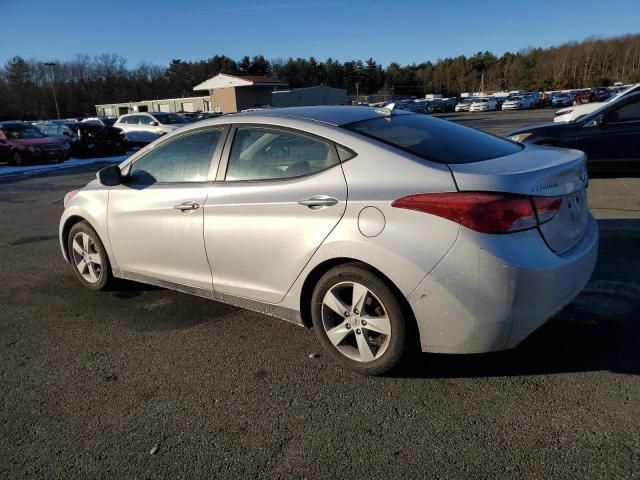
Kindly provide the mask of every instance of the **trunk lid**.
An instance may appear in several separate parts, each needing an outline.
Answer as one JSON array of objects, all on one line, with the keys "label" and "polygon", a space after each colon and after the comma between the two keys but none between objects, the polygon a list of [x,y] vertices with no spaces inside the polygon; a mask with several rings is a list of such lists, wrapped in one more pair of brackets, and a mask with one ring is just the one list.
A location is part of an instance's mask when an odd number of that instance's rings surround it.
[{"label": "trunk lid", "polygon": [[586,191],[588,180],[584,153],[576,150],[562,149],[551,147],[528,146],[521,151],[512,155],[479,162],[462,164],[449,164],[460,191],[496,192],[545,197],[560,197],[561,201],[558,213],[551,219],[541,224],[538,228],[549,248],[558,253],[568,250],[580,241],[587,228],[589,216]]}]

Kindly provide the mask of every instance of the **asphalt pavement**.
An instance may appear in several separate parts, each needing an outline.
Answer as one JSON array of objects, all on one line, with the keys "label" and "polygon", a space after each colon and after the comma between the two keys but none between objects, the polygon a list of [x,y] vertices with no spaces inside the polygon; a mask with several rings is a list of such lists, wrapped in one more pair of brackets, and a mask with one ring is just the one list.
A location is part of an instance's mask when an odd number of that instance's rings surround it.
[{"label": "asphalt pavement", "polygon": [[[40,175],[6,178],[0,182],[0,380],[0,479],[269,478],[504,479],[523,478],[640,478],[640,178],[592,179],[589,201],[601,227],[600,257],[593,279],[577,300],[513,351],[494,354],[462,356],[419,354],[391,377],[367,378],[341,369],[322,352],[311,331],[259,314],[179,293],[125,282],[107,293],[82,289],[58,250],[57,229],[64,194],[92,179],[96,165]],[[484,114],[461,121],[484,123],[494,118],[492,129],[510,130],[543,111]]]}]

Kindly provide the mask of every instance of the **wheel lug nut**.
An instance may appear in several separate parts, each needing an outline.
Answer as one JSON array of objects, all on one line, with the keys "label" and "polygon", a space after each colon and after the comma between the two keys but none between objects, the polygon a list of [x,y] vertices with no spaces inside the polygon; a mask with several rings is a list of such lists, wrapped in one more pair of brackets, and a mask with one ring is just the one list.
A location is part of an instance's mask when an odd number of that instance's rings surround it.
[{"label": "wheel lug nut", "polygon": [[359,334],[357,335],[361,334],[361,330],[359,328],[357,329],[356,330],[356,334]]},{"label": "wheel lug nut", "polygon": [[346,311],[345,314],[346,317],[349,317],[350,316],[350,312]]},{"label": "wheel lug nut", "polygon": [[345,325],[346,329],[351,329],[351,325],[348,323]]},{"label": "wheel lug nut", "polygon": [[367,324],[368,323],[364,320],[362,320],[361,323],[362,326],[366,326]]},{"label": "wheel lug nut", "polygon": [[359,313],[358,309],[354,309],[354,314],[358,315]]}]

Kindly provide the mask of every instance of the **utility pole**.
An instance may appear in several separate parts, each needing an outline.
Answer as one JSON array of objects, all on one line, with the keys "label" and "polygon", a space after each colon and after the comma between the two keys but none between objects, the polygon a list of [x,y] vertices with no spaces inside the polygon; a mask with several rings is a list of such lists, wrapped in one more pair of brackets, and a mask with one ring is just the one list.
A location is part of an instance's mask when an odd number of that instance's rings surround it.
[{"label": "utility pole", "polygon": [[360,97],[359,96],[359,86],[360,82],[356,82],[355,84],[356,90],[356,98]]},{"label": "utility pole", "polygon": [[53,67],[57,65],[55,62],[46,62],[48,63],[44,63],[44,65],[49,67],[49,69],[51,77],[51,85],[57,116],[58,119],[60,119],[60,113],[58,105],[55,91],[54,78]]}]

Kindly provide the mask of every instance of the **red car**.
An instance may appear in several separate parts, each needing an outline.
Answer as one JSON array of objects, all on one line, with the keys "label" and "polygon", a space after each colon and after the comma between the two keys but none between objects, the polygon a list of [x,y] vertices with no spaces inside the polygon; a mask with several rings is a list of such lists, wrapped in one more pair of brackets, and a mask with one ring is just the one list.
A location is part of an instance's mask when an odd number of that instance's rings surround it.
[{"label": "red car", "polygon": [[64,141],[56,138],[48,137],[36,128],[29,124],[22,122],[0,122],[0,160],[8,161],[14,165],[23,165],[30,162],[36,163],[45,162],[54,162],[58,163],[68,159],[70,155],[70,146]]}]

